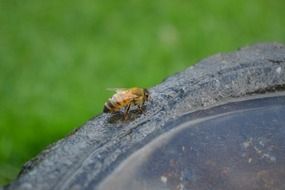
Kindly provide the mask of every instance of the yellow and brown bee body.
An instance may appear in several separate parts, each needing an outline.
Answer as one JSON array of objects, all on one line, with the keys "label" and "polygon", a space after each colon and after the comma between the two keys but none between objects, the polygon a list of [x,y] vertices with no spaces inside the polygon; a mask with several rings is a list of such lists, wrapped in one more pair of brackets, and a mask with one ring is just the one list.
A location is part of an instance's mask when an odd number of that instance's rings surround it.
[{"label": "yellow and brown bee body", "polygon": [[124,108],[126,109],[124,116],[126,116],[128,112],[131,105],[137,105],[140,110],[144,103],[144,102],[148,100],[149,94],[148,90],[147,89],[134,87],[135,88],[125,89],[117,89],[115,94],[104,104],[104,107],[103,112],[106,113],[111,113],[116,112]]}]

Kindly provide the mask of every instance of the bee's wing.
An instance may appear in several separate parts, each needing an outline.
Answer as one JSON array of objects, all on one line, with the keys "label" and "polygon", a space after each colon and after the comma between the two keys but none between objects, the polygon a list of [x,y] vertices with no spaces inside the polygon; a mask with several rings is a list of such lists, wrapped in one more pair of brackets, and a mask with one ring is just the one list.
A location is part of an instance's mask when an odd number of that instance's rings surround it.
[{"label": "bee's wing", "polygon": [[116,94],[118,94],[118,96],[123,97],[124,101],[128,101],[126,102],[132,101],[138,97],[138,95],[134,94],[129,91],[120,91]]},{"label": "bee's wing", "polygon": [[126,90],[123,90],[118,92],[117,90],[116,94],[114,94],[111,98],[111,102],[115,102],[119,103],[123,105],[127,105],[131,103],[133,103],[131,102],[137,98],[137,95],[133,94]]},{"label": "bee's wing", "polygon": [[126,88],[108,88],[105,90],[112,91],[113,91],[117,93],[120,92],[125,91],[128,89]]}]

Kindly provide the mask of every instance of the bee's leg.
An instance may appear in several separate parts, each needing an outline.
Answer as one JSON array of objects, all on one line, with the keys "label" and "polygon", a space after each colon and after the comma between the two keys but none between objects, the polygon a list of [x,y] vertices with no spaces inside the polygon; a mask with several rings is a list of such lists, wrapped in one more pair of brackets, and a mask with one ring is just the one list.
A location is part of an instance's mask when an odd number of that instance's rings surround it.
[{"label": "bee's leg", "polygon": [[124,120],[126,120],[128,118],[128,114],[131,104],[129,104],[126,108],[124,114]]},{"label": "bee's leg", "polygon": [[141,113],[143,113],[142,105],[137,105],[138,108]]},{"label": "bee's leg", "polygon": [[142,103],[137,105],[140,112],[143,113],[144,113],[144,110],[142,108],[145,102],[143,101]]}]

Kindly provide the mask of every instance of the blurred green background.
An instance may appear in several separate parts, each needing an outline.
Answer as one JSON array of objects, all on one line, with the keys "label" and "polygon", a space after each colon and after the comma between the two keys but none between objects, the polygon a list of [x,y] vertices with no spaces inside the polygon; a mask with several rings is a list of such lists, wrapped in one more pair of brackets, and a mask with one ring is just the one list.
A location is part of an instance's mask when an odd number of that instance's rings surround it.
[{"label": "blurred green background", "polygon": [[37,0],[0,0],[0,184],[5,184],[16,176],[22,164],[37,154],[49,144],[61,138],[96,114],[100,114],[104,103],[111,94],[104,89],[111,87],[128,87],[135,86],[150,87],[161,82],[166,77],[182,70],[201,59],[218,52],[230,51],[257,42],[276,41],[284,43],[285,39],[285,0],[243,0],[237,1],[229,0],[209,1],[179,0],[175,1],[165,0],[127,0],[123,1],[113,0],[96,1],[88,0],[51,0],[47,1]]}]

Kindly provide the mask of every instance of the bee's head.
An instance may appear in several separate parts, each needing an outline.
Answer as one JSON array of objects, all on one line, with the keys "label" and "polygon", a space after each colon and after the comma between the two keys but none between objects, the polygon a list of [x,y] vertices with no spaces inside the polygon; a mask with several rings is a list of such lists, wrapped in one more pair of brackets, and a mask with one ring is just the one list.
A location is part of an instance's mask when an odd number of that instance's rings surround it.
[{"label": "bee's head", "polygon": [[144,95],[146,102],[149,98],[149,91],[148,90],[144,88]]}]

